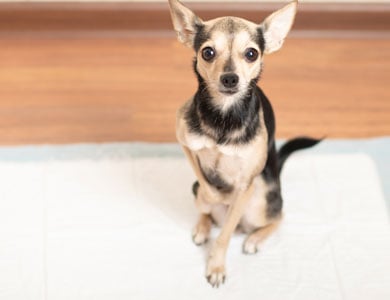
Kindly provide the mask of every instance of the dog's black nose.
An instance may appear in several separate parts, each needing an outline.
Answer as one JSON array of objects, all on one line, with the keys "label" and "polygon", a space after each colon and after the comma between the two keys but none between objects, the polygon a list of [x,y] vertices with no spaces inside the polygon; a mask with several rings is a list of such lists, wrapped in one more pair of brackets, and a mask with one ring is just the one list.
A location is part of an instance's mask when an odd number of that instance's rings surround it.
[{"label": "dog's black nose", "polygon": [[239,81],[239,77],[236,74],[232,73],[226,73],[220,77],[220,80],[224,87],[228,88],[232,88],[236,87]]}]

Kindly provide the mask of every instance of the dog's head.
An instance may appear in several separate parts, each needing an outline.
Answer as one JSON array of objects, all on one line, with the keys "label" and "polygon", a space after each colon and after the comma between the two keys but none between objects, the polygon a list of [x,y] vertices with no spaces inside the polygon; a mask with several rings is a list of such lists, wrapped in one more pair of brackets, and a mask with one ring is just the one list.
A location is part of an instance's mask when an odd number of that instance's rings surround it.
[{"label": "dog's head", "polygon": [[297,1],[292,2],[269,16],[260,25],[241,18],[231,17],[225,17],[204,21],[197,16],[189,9],[177,0],[169,0],[173,24],[178,36],[178,40],[189,47],[193,48],[196,54],[195,59],[195,71],[205,83],[211,96],[224,106],[247,93],[249,85],[260,77],[263,55],[271,53],[280,49],[293,23],[297,6]]}]

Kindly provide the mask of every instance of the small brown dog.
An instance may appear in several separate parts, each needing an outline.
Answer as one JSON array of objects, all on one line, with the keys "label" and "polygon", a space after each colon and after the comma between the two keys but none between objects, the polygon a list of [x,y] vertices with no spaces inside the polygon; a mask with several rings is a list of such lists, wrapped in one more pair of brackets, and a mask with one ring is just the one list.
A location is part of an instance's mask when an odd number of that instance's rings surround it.
[{"label": "small brown dog", "polygon": [[280,49],[293,23],[297,7],[297,0],[291,3],[269,16],[259,25],[243,19],[234,17],[225,17],[204,21],[177,0],[169,0],[172,19],[179,41],[195,50],[194,69],[199,85],[195,94],[177,113],[177,137],[196,175],[198,181],[194,183],[193,190],[200,216],[193,233],[193,240],[198,245],[205,243],[208,239],[212,222],[222,227],[221,232],[211,249],[207,263],[206,276],[211,286],[218,286],[225,281],[225,257],[230,238],[238,225],[245,232],[249,234],[243,246],[244,253],[255,253],[259,245],[280,223],[282,212],[282,201],[279,176],[284,161],[294,151],[315,145],[319,140],[308,138],[299,138],[289,141],[277,152],[275,146],[275,123],[273,111],[269,101],[257,84],[262,68],[263,55],[271,53]]}]

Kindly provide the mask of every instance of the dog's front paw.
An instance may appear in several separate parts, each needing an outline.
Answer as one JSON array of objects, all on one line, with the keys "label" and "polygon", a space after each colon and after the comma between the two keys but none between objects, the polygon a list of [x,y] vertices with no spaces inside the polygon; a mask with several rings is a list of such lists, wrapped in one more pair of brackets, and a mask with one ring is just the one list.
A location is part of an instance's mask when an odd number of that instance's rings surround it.
[{"label": "dog's front paw", "polygon": [[225,272],[225,268],[224,266],[221,266],[217,267],[209,267],[207,268],[206,277],[208,281],[212,286],[213,287],[217,287],[217,288],[225,282],[226,276]]}]

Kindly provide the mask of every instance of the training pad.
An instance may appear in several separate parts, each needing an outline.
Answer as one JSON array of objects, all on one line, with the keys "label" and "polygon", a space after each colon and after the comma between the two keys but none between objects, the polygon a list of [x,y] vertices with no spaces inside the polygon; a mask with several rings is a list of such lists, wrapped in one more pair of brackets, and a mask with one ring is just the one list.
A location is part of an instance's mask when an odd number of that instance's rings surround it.
[{"label": "training pad", "polygon": [[[195,176],[181,153],[161,156],[157,154],[108,155],[42,158],[0,161],[0,299],[73,299],[268,299],[390,299],[390,234],[388,217],[375,165],[369,156],[362,154],[312,154],[308,151],[295,154],[287,161],[282,176],[285,218],[281,226],[262,246],[257,255],[243,255],[241,250],[244,236],[236,233],[231,241],[227,256],[227,282],[218,289],[213,289],[204,278],[205,264],[210,243],[200,248],[191,242],[191,230],[198,217],[190,190]],[[218,229],[213,229],[212,238],[217,237]]]}]

